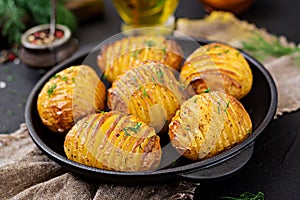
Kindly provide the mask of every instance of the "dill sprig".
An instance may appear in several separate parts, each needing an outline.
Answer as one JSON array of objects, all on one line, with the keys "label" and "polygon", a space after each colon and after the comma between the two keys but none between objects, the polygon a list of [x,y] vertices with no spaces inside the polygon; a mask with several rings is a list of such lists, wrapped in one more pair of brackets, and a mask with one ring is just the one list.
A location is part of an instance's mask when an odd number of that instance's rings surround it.
[{"label": "dill sprig", "polygon": [[[296,46],[284,46],[280,41],[278,37],[273,37],[269,40],[268,41],[260,34],[256,34],[253,36],[247,41],[242,42],[242,49],[248,52],[261,61],[264,61],[268,56],[279,57],[286,55],[289,55],[297,52],[300,53],[300,47]],[[300,60],[300,54],[297,58],[297,60]]]},{"label": "dill sprig", "polygon": [[222,199],[237,200],[264,200],[265,198],[265,197],[264,193],[260,192],[256,193],[258,194],[253,194],[249,192],[246,192],[242,194],[238,197],[221,197]]}]

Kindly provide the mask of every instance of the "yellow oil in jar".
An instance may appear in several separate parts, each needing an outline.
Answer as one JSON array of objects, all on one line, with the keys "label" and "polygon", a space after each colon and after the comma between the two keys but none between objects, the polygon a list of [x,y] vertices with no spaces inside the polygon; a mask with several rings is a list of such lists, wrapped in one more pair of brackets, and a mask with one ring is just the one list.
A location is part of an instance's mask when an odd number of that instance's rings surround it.
[{"label": "yellow oil in jar", "polygon": [[179,0],[112,0],[115,7],[118,13],[125,23],[133,27],[144,27],[155,26],[164,24],[175,11],[178,5]]}]

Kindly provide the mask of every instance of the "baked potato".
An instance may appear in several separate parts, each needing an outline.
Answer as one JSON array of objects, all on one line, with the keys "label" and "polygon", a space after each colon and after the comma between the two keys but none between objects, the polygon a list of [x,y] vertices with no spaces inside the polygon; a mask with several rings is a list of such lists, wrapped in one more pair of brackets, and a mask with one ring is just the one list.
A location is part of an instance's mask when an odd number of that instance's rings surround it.
[{"label": "baked potato", "polygon": [[98,110],[103,110],[105,106],[106,93],[106,89],[104,85],[98,77],[95,71],[91,67],[84,65],[74,66],[64,69],[53,76],[43,87],[38,96],[37,103],[37,109],[40,117],[44,125],[46,125],[51,131],[66,134],[67,131],[74,125],[75,121],[89,114],[94,113]]},{"label": "baked potato", "polygon": [[181,47],[177,44],[175,40],[171,40],[166,38],[162,36],[130,36],[114,42],[114,43],[106,45],[101,51],[97,58],[97,62],[104,74],[104,76],[108,81],[113,82],[117,76],[122,74],[128,70],[132,68],[137,67],[150,61],[157,61],[163,63],[163,64],[176,70],[178,70],[181,64],[183,55]]},{"label": "baked potato", "polygon": [[244,140],[252,131],[252,122],[247,112],[239,101],[232,96],[221,92],[215,91],[216,92],[204,93],[192,97],[182,104],[180,109],[176,113],[169,125],[169,131],[168,133],[172,144],[180,154],[187,158],[195,161],[211,157],[223,151]]},{"label": "baked potato", "polygon": [[253,79],[251,70],[246,60],[240,52],[236,49],[227,45],[219,43],[211,43],[201,47],[197,49],[188,57],[183,66],[180,75],[180,80],[187,85],[191,85],[197,95],[209,88],[215,90],[225,92],[239,99],[245,96],[250,92],[252,85]]},{"label": "baked potato", "polygon": [[170,68],[167,67],[159,63],[149,63],[128,71],[117,79],[108,90],[108,100],[107,98],[108,107],[112,110],[134,115],[150,126],[154,127],[157,132],[161,132],[167,129],[167,124],[174,115],[177,109],[179,109],[180,105],[186,98],[183,88],[176,79]]},{"label": "baked potato", "polygon": [[147,171],[157,169],[160,163],[161,157],[160,137],[156,135],[155,130],[131,115],[124,115],[113,111],[96,114],[93,114],[86,117],[77,122],[65,137],[64,146],[64,150],[68,159],[90,166],[103,169],[122,171]]}]

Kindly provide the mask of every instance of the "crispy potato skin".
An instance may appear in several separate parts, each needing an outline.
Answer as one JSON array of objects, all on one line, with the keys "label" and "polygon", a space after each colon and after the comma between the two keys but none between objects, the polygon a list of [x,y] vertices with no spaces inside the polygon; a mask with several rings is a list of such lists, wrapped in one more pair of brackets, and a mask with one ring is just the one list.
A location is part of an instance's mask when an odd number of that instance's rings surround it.
[{"label": "crispy potato skin", "polygon": [[97,62],[99,66],[104,73],[105,78],[111,82],[113,82],[117,77],[117,76],[122,74],[128,70],[137,67],[141,65],[152,61],[156,61],[161,63],[176,70],[178,70],[182,62],[183,54],[181,47],[173,40],[169,40],[164,37],[160,36],[132,36],[124,38],[106,46],[102,49],[100,54],[97,58]]},{"label": "crispy potato skin", "polygon": [[106,89],[104,85],[98,77],[94,70],[88,66],[84,65],[73,66],[61,71],[51,78],[44,86],[38,95],[37,108],[39,115],[44,125],[46,125],[51,131],[66,134],[69,129],[73,126],[75,121],[91,113],[94,113],[98,110],[103,110],[105,105],[106,93]]},{"label": "crispy potato skin", "polygon": [[241,53],[236,49],[226,45],[218,43],[212,43],[203,46],[195,50],[187,59],[183,66],[180,75],[180,80],[186,84],[191,84],[197,95],[201,93],[208,88],[211,88],[213,90],[224,91],[229,94],[239,99],[245,96],[250,92],[252,85],[253,79],[252,72],[247,62]]},{"label": "crispy potato skin", "polygon": [[182,104],[181,108],[176,113],[169,125],[169,134],[172,144],[178,152],[187,158],[195,161],[211,157],[229,148],[238,143],[242,142],[252,131],[252,124],[251,119],[241,103],[235,98],[227,94],[219,92],[211,92],[209,93],[204,93],[194,96]]},{"label": "crispy potato skin", "polygon": [[170,68],[158,63],[150,63],[130,70],[116,80],[108,91],[108,107],[112,110],[134,115],[144,122],[153,127],[154,127],[157,132],[162,132],[167,129],[167,124],[175,114],[176,110],[179,109],[181,103],[187,98],[186,95],[176,79]]},{"label": "crispy potato skin", "polygon": [[93,114],[86,117],[77,122],[74,126],[68,133],[65,138],[64,145],[64,150],[68,158],[68,159],[90,166],[103,169],[122,171],[144,171],[153,170],[159,167],[162,151],[161,153],[160,138],[155,133],[154,129],[148,126],[144,123],[140,121],[135,117],[131,115],[124,115],[113,111],[105,113]]}]

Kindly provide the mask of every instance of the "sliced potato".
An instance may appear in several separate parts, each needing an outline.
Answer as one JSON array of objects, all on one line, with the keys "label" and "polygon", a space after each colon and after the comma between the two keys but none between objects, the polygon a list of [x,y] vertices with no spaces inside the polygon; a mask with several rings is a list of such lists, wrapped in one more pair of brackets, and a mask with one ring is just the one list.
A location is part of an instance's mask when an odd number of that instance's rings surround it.
[{"label": "sliced potato", "polygon": [[205,90],[209,88],[213,90],[223,91],[239,99],[245,96],[250,92],[252,85],[253,79],[252,72],[247,62],[241,53],[236,49],[232,47],[222,44],[218,43],[212,43],[203,46],[195,50],[187,59],[183,66],[180,75],[180,80],[186,84],[191,84],[196,94],[200,94]]},{"label": "sliced potato", "polygon": [[112,86],[108,91],[108,107],[112,110],[134,115],[144,122],[155,128],[157,132],[163,131],[167,124],[174,115],[177,109],[179,109],[180,105],[186,98],[185,94],[170,68],[158,63],[150,63],[128,71],[117,79],[112,85]]},{"label": "sliced potato", "polygon": [[130,36],[117,41],[104,47],[101,51],[100,55],[96,58],[99,66],[104,73],[104,77],[112,83],[117,77],[125,72],[129,69],[137,67],[150,61],[156,61],[162,63],[167,66],[172,68],[178,70],[181,64],[183,55],[181,48],[176,42],[175,40],[169,40],[162,36]]},{"label": "sliced potato", "polygon": [[63,70],[56,74],[45,84],[38,96],[37,105],[37,110],[42,121],[51,131],[56,132],[65,133],[73,126],[75,121],[89,114],[94,113],[98,110],[103,110],[105,106],[106,93],[106,89],[104,85],[98,77],[95,71],[91,67],[84,65],[73,66]]},{"label": "sliced potato", "polygon": [[125,115],[112,111],[111,112],[95,114],[90,115],[77,122],[71,130],[67,133],[64,143],[64,149],[68,159],[93,167],[111,170],[124,171],[146,171],[158,168],[161,158],[160,138],[155,133],[154,129],[149,127],[144,123],[140,121],[135,117],[131,115]]},{"label": "sliced potato", "polygon": [[176,113],[169,126],[169,134],[172,144],[177,150],[181,154],[187,158],[196,161],[213,156],[223,151],[244,140],[252,131],[252,123],[248,114],[241,103],[235,98],[227,94],[219,92],[211,92],[209,93],[204,93],[194,96],[182,104],[181,108]]}]

